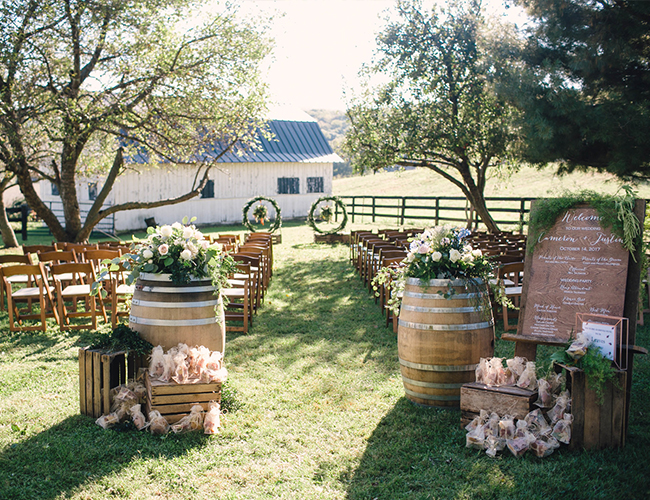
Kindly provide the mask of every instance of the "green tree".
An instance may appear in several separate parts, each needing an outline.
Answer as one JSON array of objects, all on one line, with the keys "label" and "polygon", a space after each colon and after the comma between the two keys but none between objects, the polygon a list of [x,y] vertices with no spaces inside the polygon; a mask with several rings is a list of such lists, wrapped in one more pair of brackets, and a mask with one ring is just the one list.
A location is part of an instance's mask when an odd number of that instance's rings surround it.
[{"label": "green tree", "polygon": [[516,138],[511,125],[513,110],[495,91],[495,84],[503,69],[495,56],[504,44],[510,43],[509,30],[502,26],[495,30],[481,15],[479,0],[453,4],[444,12],[435,8],[426,14],[419,0],[397,0],[397,19],[389,23],[378,37],[378,57],[368,69],[369,76],[380,76],[389,81],[381,84],[367,83],[361,96],[357,97],[348,111],[352,126],[346,140],[346,149],[356,169],[363,171],[369,169],[375,170],[394,165],[425,167],[435,171],[461,189],[489,231],[498,231],[497,225],[486,207],[484,192],[490,169],[504,165],[508,157],[510,145]]},{"label": "green tree", "polygon": [[512,94],[517,105],[523,110],[522,133],[527,139],[522,143],[521,157],[534,164],[543,165],[549,162],[558,162],[560,173],[589,168],[612,173],[624,179],[650,179],[650,142],[646,139],[650,126],[650,2],[626,0],[517,0],[532,18],[525,48],[520,57],[528,70],[527,76],[517,83]]},{"label": "green tree", "polygon": [[[0,8],[0,166],[14,174],[27,203],[50,229],[57,241],[83,241],[102,218],[121,210],[159,206],[184,201],[199,194],[215,161],[206,154],[218,142],[222,147],[217,156],[234,147],[253,143],[256,129],[263,124],[266,105],[266,88],[260,79],[260,64],[271,47],[262,24],[245,21],[228,5],[215,15],[202,14],[203,23],[190,28],[193,13],[190,0],[4,0]],[[136,154],[146,156],[151,163],[197,160],[197,175],[191,191],[177,198],[146,203],[134,201],[101,209],[118,175],[125,169],[124,156]],[[106,174],[104,183],[85,221],[81,219],[75,183],[77,177],[99,171]],[[39,198],[34,182],[45,178],[57,186],[63,203],[65,225],[61,224],[50,208]]]}]

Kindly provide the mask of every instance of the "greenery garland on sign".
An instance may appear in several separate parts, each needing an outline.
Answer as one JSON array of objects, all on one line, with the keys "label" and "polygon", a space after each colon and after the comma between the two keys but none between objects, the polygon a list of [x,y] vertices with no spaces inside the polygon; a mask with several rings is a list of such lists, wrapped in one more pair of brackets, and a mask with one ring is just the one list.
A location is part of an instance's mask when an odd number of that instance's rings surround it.
[{"label": "greenery garland on sign", "polygon": [[273,207],[276,213],[275,219],[273,225],[268,229],[269,233],[272,233],[279,229],[282,225],[281,212],[280,208],[276,201],[272,198],[262,196],[258,196],[248,201],[244,206],[242,210],[243,219],[242,220],[242,224],[248,229],[252,232],[256,232],[254,228],[250,222],[248,217],[248,213],[254,203],[258,202],[265,201],[269,202]]},{"label": "greenery garland on sign", "polygon": [[575,193],[567,193],[560,197],[536,200],[535,210],[531,212],[529,220],[529,239],[528,252],[532,253],[534,246],[541,234],[553,227],[558,217],[564,212],[581,204],[587,204],[595,209],[601,219],[601,227],[610,228],[612,232],[623,240],[623,246],[634,256],[635,251],[641,244],[641,230],[639,222],[634,212],[635,200],[635,192],[628,186],[622,186],[623,194],[619,195],[609,195],[586,190]]},{"label": "greenery garland on sign", "polygon": [[[344,202],[338,196],[325,196],[317,199],[311,206],[307,220],[308,225],[316,232],[322,234],[335,234],[341,231],[346,227],[348,220],[347,208]],[[316,226],[315,213],[317,207],[319,203],[324,201],[332,201],[339,207],[342,213],[342,221],[340,225],[330,230],[322,230]]]}]

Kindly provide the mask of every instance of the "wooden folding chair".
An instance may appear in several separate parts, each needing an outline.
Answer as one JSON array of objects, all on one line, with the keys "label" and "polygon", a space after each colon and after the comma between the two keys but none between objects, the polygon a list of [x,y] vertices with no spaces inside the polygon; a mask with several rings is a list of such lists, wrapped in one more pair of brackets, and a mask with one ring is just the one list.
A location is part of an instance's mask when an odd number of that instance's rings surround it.
[{"label": "wooden folding chair", "polygon": [[[96,301],[98,301],[104,321],[108,322],[104,303],[101,295],[91,295],[92,282],[98,281],[92,263],[67,263],[51,265],[50,274],[53,278],[56,290],[60,330],[75,329],[97,329],[97,314]],[[69,301],[74,304],[82,300],[85,304],[85,311],[71,310],[64,304]],[[85,324],[71,324],[70,319],[88,317],[92,322]],[[61,276],[66,278],[71,275],[74,284],[65,285],[62,281]]]},{"label": "wooden folding chair", "polygon": [[[505,296],[515,307],[519,307],[522,292],[524,265],[523,261],[516,263],[507,263],[498,268],[498,272],[497,276],[498,284]],[[509,331],[517,327],[509,324],[509,319],[508,315],[509,309],[507,305],[503,303],[502,308],[502,312],[504,324],[504,331]]]},{"label": "wooden folding chair", "polygon": [[[22,331],[47,330],[46,318],[53,317],[59,322],[59,318],[52,293],[55,289],[48,284],[43,263],[36,264],[21,264],[1,268],[0,272],[7,297],[7,307],[9,315],[9,327],[11,332]],[[26,286],[22,287],[9,281],[12,276],[27,276]],[[24,320],[40,320],[40,325],[26,326],[22,325]],[[17,305],[17,301],[28,301],[28,309],[20,310]],[[39,301],[40,310],[36,313],[32,309],[32,301]]]},{"label": "wooden folding chair", "polygon": [[[0,255],[0,267],[5,267],[9,264],[26,264],[30,265],[33,264],[30,253],[24,255],[16,254],[10,254]],[[0,280],[0,310],[5,311],[5,288],[2,280]],[[23,275],[16,275],[11,277],[8,281],[12,283],[17,283],[27,284],[27,276]]]},{"label": "wooden folding chair", "polygon": [[[240,331],[248,334],[249,322],[252,319],[250,307],[250,281],[246,279],[241,280],[229,279],[230,288],[222,288],[221,293],[223,297],[227,298],[228,303],[224,307],[224,313],[226,324],[226,331]],[[233,321],[237,323],[241,322],[241,326],[233,325]]]}]

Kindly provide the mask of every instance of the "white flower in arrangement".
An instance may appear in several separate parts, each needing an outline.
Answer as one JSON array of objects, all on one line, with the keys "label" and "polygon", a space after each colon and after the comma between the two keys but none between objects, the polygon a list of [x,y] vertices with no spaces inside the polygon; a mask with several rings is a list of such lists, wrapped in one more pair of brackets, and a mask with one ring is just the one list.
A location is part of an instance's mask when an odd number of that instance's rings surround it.
[{"label": "white flower in arrangement", "polygon": [[191,226],[186,226],[183,230],[183,238],[185,239],[189,239],[194,237],[194,228]]},{"label": "white flower in arrangement", "polygon": [[472,254],[475,258],[482,257],[482,251],[479,249],[473,249],[472,252]]},{"label": "white flower in arrangement", "polygon": [[469,263],[473,262],[474,258],[473,254],[471,252],[469,253],[464,253],[462,256],[462,261],[468,263]]},{"label": "white flower in arrangement", "polygon": [[161,256],[167,255],[169,251],[169,246],[166,244],[162,244],[158,247],[158,251]]},{"label": "white flower in arrangement", "polygon": [[204,239],[199,242],[203,250],[207,250],[207,249],[210,245],[210,244],[209,240],[206,240]]},{"label": "white flower in arrangement", "polygon": [[426,254],[429,253],[430,249],[429,245],[425,243],[421,245],[420,245],[418,249],[418,253],[422,254]]},{"label": "white flower in arrangement", "polygon": [[454,263],[461,259],[462,255],[458,250],[452,248],[449,253],[449,257],[451,262]]},{"label": "white flower in arrangement", "polygon": [[411,252],[409,252],[407,256],[407,261],[409,262],[413,262],[415,259],[415,254]]},{"label": "white flower in arrangement", "polygon": [[432,255],[431,254],[431,259],[435,262],[439,262],[442,258],[442,253],[438,251],[434,251]]},{"label": "white flower in arrangement", "polygon": [[185,247],[187,251],[188,249],[192,257],[196,255],[198,253],[198,249],[195,244],[191,241],[188,241]]},{"label": "white flower in arrangement", "polygon": [[150,259],[153,257],[153,253],[149,248],[145,248],[142,253],[143,258],[146,259]]},{"label": "white flower in arrangement", "polygon": [[178,222],[175,222],[170,226],[174,229],[182,230],[183,229],[183,225],[182,224]]},{"label": "white flower in arrangement", "polygon": [[184,260],[191,260],[192,258],[192,252],[188,249],[184,249],[180,254],[180,258]]},{"label": "white flower in arrangement", "polygon": [[417,252],[419,248],[420,244],[421,243],[417,240],[410,243],[409,250],[411,252]]},{"label": "white flower in arrangement", "polygon": [[173,230],[172,226],[168,225],[165,225],[160,228],[160,233],[163,238],[168,238],[173,234]]}]

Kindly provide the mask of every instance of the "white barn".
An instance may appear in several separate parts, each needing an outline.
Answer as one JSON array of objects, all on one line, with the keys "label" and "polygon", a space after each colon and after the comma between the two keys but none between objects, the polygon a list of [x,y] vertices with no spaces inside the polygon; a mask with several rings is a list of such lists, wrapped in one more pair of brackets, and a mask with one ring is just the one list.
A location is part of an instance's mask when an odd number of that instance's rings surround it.
[{"label": "white barn", "polygon": [[[268,125],[273,137],[269,140],[260,136],[261,150],[248,153],[243,156],[229,153],[219,158],[217,168],[211,170],[209,183],[200,196],[179,204],[149,209],[139,209],[118,212],[100,223],[97,228],[108,233],[141,229],[146,226],[145,219],[153,217],[159,225],[181,220],[184,216],[197,217],[196,224],[241,223],[243,206],[251,197],[262,196],[274,198],[280,207],[283,219],[306,217],[313,202],[318,198],[332,193],[333,163],[343,161],[331,149],[315,119],[303,112],[282,110],[270,117]],[[130,169],[118,177],[104,206],[133,201],[154,201],[178,196],[190,191],[195,175],[196,165],[179,164],[151,167],[136,160],[130,163]],[[88,210],[101,187],[102,178],[91,179],[83,178],[76,181],[82,213]],[[42,180],[41,198],[48,203],[63,222],[61,201],[54,186]]]}]

